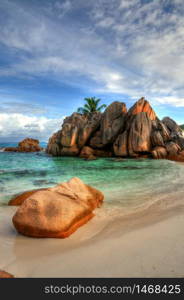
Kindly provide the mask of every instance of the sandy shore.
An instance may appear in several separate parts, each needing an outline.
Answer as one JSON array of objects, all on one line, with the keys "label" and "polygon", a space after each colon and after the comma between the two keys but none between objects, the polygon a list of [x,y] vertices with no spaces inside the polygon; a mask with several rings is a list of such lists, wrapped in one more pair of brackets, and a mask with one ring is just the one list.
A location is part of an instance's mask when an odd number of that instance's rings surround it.
[{"label": "sandy shore", "polygon": [[38,239],[28,238],[17,234],[12,225],[11,219],[16,209],[15,207],[0,207],[0,269],[3,269],[13,274],[17,277],[184,277],[184,258],[183,254],[184,244],[184,207],[182,203],[176,206],[171,205],[172,201],[170,199],[170,204],[165,205],[163,210],[160,203],[154,204],[150,207],[143,210],[138,210],[126,216],[120,215],[106,215],[106,208],[97,209],[97,215],[88,223],[67,239]]}]

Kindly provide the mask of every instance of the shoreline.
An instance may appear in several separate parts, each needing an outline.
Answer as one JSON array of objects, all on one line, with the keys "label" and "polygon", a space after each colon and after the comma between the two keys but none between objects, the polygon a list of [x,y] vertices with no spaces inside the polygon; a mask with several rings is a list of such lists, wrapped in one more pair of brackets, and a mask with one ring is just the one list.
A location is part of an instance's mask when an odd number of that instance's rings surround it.
[{"label": "shoreline", "polygon": [[96,210],[96,216],[67,239],[37,239],[25,237],[17,234],[12,224],[11,218],[17,208],[5,206],[0,207],[0,216],[1,220],[0,237],[1,248],[0,263],[0,268],[12,274],[17,277],[104,277],[183,277],[183,272],[182,268],[184,261],[183,254],[184,240],[183,236],[184,220],[184,206],[181,201],[174,203],[171,198],[166,201],[159,200],[148,207],[134,209],[131,213],[107,215],[105,206]]}]

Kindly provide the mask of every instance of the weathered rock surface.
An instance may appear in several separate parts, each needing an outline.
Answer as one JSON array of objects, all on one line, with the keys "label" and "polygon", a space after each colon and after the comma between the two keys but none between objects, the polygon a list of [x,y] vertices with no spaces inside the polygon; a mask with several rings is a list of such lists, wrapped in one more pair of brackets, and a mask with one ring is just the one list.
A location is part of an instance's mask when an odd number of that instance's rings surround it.
[{"label": "weathered rock surface", "polygon": [[103,157],[110,157],[112,156],[112,152],[111,151],[107,151],[98,149],[94,149],[88,146],[84,146],[81,151],[80,153],[80,157],[83,158],[89,158],[89,156],[94,155],[92,156]]},{"label": "weathered rock surface", "polygon": [[156,130],[152,132],[151,139],[152,145],[154,146],[158,145],[159,146],[163,146],[164,148],[164,142],[163,137],[160,131],[158,130]]},{"label": "weathered rock surface", "polygon": [[164,117],[166,118],[163,118],[162,122],[169,130],[172,135],[178,135],[176,134],[182,135],[182,130],[179,126],[175,121],[168,117]]},{"label": "weathered rock surface", "polygon": [[119,156],[126,157],[129,155],[128,148],[128,133],[129,132],[125,131],[123,133],[119,135],[114,143],[113,147],[115,155],[115,156]]},{"label": "weathered rock surface", "polygon": [[90,146],[91,146],[95,148],[102,148],[114,142],[118,135],[123,129],[125,122],[127,111],[126,104],[122,102],[115,101],[108,106],[102,116],[99,129],[94,136],[90,140]]},{"label": "weathered rock surface", "polygon": [[93,148],[95,148],[102,149],[104,146],[102,142],[102,139],[101,132],[99,129],[94,135],[94,137],[93,135],[89,141],[89,145]]},{"label": "weathered rock surface", "polygon": [[175,154],[169,154],[167,158],[167,159],[180,162],[184,162],[184,151],[183,151],[179,152],[180,153],[173,155]]},{"label": "weathered rock surface", "polygon": [[171,141],[165,144],[167,145],[165,145],[168,155],[174,156],[178,154],[181,150],[180,146],[177,144]]},{"label": "weathered rock surface", "polygon": [[3,149],[5,150],[3,151],[8,152],[18,152],[18,148],[16,147],[7,147]]},{"label": "weathered rock surface", "polygon": [[64,123],[63,121],[62,129],[53,135],[50,139],[47,147],[46,152],[55,156],[61,155],[64,156],[75,156],[79,154],[81,148],[85,145],[92,133],[96,130],[100,123],[101,117],[101,112],[96,112],[89,115],[82,115],[78,113],[74,113],[69,117],[65,118]]},{"label": "weathered rock surface", "polygon": [[27,138],[25,139],[20,142],[19,141],[18,147],[7,147],[3,150],[5,151],[22,152],[38,152],[42,150],[42,149],[39,144],[39,141],[35,139],[29,138]]},{"label": "weathered rock surface", "polygon": [[135,103],[130,109],[128,112],[128,115],[137,115],[142,112],[148,113],[147,114],[150,120],[154,121],[157,118],[155,113],[154,111],[147,100],[146,101],[144,97],[143,97]]},{"label": "weathered rock surface", "polygon": [[42,191],[47,189],[45,188],[41,188],[43,189],[38,189],[27,191],[24,192],[20,194],[15,196],[11,199],[10,200],[8,203],[9,206],[18,206],[22,204],[27,198],[31,196],[35,193],[39,191]]},{"label": "weathered rock surface", "polygon": [[165,159],[167,156],[167,151],[165,147],[158,146],[156,147],[152,150],[152,154],[153,158],[158,159]]},{"label": "weathered rock surface", "polygon": [[0,278],[13,278],[15,277],[11,274],[5,271],[1,270],[0,271]]},{"label": "weathered rock surface", "polygon": [[131,121],[130,120],[131,124],[129,131],[128,142],[128,146],[129,156],[133,156],[138,153],[150,152],[151,150],[151,139],[152,123],[151,119],[149,117],[146,112],[142,112],[136,115],[135,115]]},{"label": "weathered rock surface", "polygon": [[152,121],[156,119],[156,116],[153,110],[147,101],[143,97],[128,111],[125,128],[124,132],[120,135],[119,135],[114,144],[114,152],[116,156],[124,156],[137,157],[140,153],[151,152],[151,141],[152,125]]},{"label": "weathered rock surface", "polygon": [[182,133],[182,130],[175,121],[168,117],[165,117],[162,121],[158,119],[153,109],[147,100],[142,97],[127,111],[125,103],[115,101],[107,107],[103,114],[98,113],[86,116],[74,113],[72,116],[66,119],[61,130],[50,139],[47,149],[47,152],[53,155],[74,155],[82,157],[86,159],[103,156],[132,157],[152,157],[156,159],[160,159],[178,156],[184,149],[184,137]]},{"label": "weathered rock surface", "polygon": [[102,143],[104,146],[110,143],[113,143],[117,136],[123,129],[123,128],[125,121],[125,117],[127,113],[127,109],[125,103],[119,102],[114,102],[108,106],[105,111],[103,115],[101,124],[100,129],[102,139]]},{"label": "weathered rock surface", "polygon": [[85,184],[78,178],[73,178],[69,181],[58,185],[52,188],[45,190],[39,191],[33,194],[26,199],[24,201],[17,211],[13,218],[13,223],[18,232],[24,235],[34,237],[59,238],[64,238],[70,235],[94,216],[93,210],[101,205],[104,197],[102,193],[94,188]]},{"label": "weathered rock surface", "polygon": [[48,143],[47,148],[46,150],[48,154],[52,154],[54,156],[59,156],[61,155],[61,151],[60,151],[61,146],[59,141],[60,133],[61,135],[61,130],[59,130],[59,131],[53,134],[50,138]]}]

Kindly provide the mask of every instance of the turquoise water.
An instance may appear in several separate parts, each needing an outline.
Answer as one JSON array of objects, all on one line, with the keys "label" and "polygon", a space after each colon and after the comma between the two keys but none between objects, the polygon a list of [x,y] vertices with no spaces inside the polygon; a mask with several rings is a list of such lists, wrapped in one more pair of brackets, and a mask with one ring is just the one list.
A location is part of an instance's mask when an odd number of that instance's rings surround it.
[{"label": "turquoise water", "polygon": [[68,157],[51,157],[44,153],[20,153],[0,152],[0,205],[6,204],[11,197],[16,194],[26,190],[52,186],[56,184],[67,180],[75,176],[79,177],[85,182],[103,191],[105,195],[106,202],[113,206],[133,207],[148,201],[152,201],[161,197],[168,197],[171,193],[183,195],[184,189],[183,185],[184,173],[184,165],[165,160],[131,159],[126,159],[122,161],[117,161],[113,158],[102,158],[92,161],[86,161],[80,158]]}]

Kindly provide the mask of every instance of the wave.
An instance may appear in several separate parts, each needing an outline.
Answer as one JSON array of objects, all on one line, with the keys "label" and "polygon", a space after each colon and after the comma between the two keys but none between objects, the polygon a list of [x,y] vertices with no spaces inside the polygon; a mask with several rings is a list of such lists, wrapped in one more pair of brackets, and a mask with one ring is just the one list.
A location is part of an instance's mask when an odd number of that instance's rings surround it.
[{"label": "wave", "polygon": [[107,202],[104,202],[104,204],[102,208],[95,210],[95,214],[102,219],[113,220],[121,219],[124,220],[128,219],[127,220],[131,218],[136,219],[137,217],[148,216],[154,215],[161,218],[162,219],[163,214],[167,213],[171,214],[177,211],[179,212],[183,211],[184,207],[184,202],[179,191],[177,194],[174,190],[173,192],[156,197],[150,201],[145,202],[141,204],[133,206],[134,207],[126,207],[115,205],[113,205]]}]

